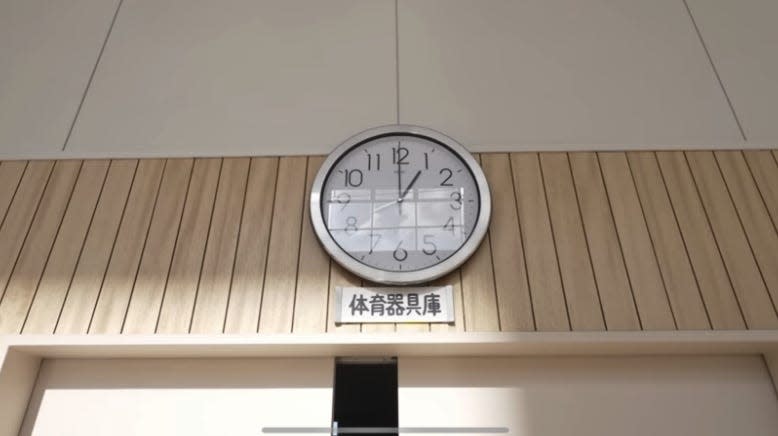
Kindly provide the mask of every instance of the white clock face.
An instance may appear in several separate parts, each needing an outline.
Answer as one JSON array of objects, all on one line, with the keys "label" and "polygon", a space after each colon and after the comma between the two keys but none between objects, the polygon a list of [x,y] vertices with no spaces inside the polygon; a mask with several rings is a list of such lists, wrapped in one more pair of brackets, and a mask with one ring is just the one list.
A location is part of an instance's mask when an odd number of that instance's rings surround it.
[{"label": "white clock face", "polygon": [[476,179],[465,161],[447,146],[427,138],[408,134],[392,134],[362,142],[343,154],[334,164],[325,178],[321,192],[321,213],[326,228],[337,245],[357,262],[382,271],[405,272],[422,270],[444,262],[463,246],[473,232],[478,220],[481,203]]}]

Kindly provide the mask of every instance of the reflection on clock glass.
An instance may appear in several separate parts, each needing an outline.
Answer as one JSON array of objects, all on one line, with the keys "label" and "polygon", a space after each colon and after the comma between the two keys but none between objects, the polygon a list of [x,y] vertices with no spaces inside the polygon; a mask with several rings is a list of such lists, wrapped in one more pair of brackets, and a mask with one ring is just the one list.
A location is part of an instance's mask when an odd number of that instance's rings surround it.
[{"label": "reflection on clock glass", "polygon": [[370,140],[355,147],[343,155],[335,164],[325,180],[322,196],[322,217],[335,242],[353,258],[366,265],[388,271],[415,271],[438,264],[456,252],[467,240],[477,221],[480,205],[476,182],[466,163],[447,147],[430,139],[408,135],[391,135]]}]

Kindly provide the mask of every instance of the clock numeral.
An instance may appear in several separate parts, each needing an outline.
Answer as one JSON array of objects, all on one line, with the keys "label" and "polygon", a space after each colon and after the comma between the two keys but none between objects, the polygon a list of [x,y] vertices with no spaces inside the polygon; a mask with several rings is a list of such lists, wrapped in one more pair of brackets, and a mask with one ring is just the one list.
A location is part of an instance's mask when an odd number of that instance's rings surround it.
[{"label": "clock numeral", "polygon": [[445,175],[445,179],[440,183],[440,186],[450,187],[453,186],[449,181],[453,175],[453,173],[451,169],[447,168],[444,168],[440,170],[439,174],[444,175]]},{"label": "clock numeral", "polygon": [[462,207],[462,196],[460,192],[451,192],[450,196],[452,200],[452,202],[450,206],[452,210],[460,210]]},{"label": "clock numeral", "polygon": [[405,147],[399,146],[393,148],[393,164],[401,165],[405,165],[409,163],[405,161],[409,154],[409,150]]},{"label": "clock numeral", "polygon": [[351,197],[348,193],[344,192],[340,192],[336,197],[336,202],[340,204],[341,204],[341,211],[343,211],[347,206],[350,203]]},{"label": "clock numeral", "polygon": [[373,162],[375,159],[375,170],[380,171],[381,161],[381,156],[380,154],[376,154],[374,159],[372,154],[368,153],[367,155],[368,159],[368,171],[373,170]]},{"label": "clock numeral", "polygon": [[346,224],[345,230],[346,234],[350,235],[350,234],[355,232],[358,230],[357,223],[357,218],[353,216],[349,216],[346,220]]},{"label": "clock numeral", "polygon": [[444,225],[443,228],[444,231],[450,231],[453,235],[455,230],[454,223],[454,219],[453,217],[449,217],[449,218]]},{"label": "clock numeral", "polygon": [[[423,243],[426,247],[422,248],[422,252],[426,255],[433,255],[435,254],[437,250],[437,246],[436,245],[431,239],[435,236],[426,234],[424,235],[423,236]],[[428,246],[432,248],[427,248]]]},{"label": "clock numeral", "polygon": [[397,246],[393,253],[393,258],[399,262],[401,262],[407,259],[408,255],[408,253],[405,249],[401,248],[402,241],[399,242]]},{"label": "clock numeral", "polygon": [[344,170],[345,178],[345,187],[358,187],[362,185],[363,181],[363,172],[358,169],[349,170]]}]

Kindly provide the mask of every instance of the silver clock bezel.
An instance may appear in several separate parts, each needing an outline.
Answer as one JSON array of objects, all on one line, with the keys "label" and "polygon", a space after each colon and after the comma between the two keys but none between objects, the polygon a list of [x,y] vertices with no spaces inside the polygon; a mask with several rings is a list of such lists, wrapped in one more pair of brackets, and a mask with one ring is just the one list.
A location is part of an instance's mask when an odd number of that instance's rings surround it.
[{"label": "silver clock bezel", "polygon": [[[453,271],[474,254],[487,232],[491,214],[491,196],[486,178],[480,166],[466,148],[445,134],[425,127],[398,124],[372,128],[359,133],[349,138],[333,150],[322,164],[313,182],[310,199],[310,213],[313,228],[319,240],[329,255],[340,265],[362,278],[375,282],[394,285],[410,285],[431,281]],[[412,271],[387,271],[361,263],[338,245],[327,228],[322,215],[322,189],[327,178],[336,163],[353,148],[374,138],[389,135],[409,135],[425,137],[448,148],[464,162],[475,179],[480,201],[478,217],[472,233],[461,247],[453,254],[441,262],[432,266]]]}]

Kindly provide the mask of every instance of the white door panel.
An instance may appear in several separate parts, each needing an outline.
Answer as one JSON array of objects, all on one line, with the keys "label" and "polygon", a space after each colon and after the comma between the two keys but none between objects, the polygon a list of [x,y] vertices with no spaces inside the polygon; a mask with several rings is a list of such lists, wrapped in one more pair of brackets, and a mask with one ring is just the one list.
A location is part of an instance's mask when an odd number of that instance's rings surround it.
[{"label": "white door panel", "polygon": [[113,436],[136,435],[231,435],[262,435],[262,427],[329,427],[332,411],[333,358],[319,359],[146,359],[88,360],[60,359],[44,361],[36,384],[21,435],[72,435],[76,436],[109,435]]},{"label": "white door panel", "polygon": [[666,357],[641,356],[637,357],[515,358],[402,358],[398,361],[400,427],[507,427],[509,435],[578,436],[637,435],[774,435],[778,426],[778,399],[761,356],[688,356]]}]

